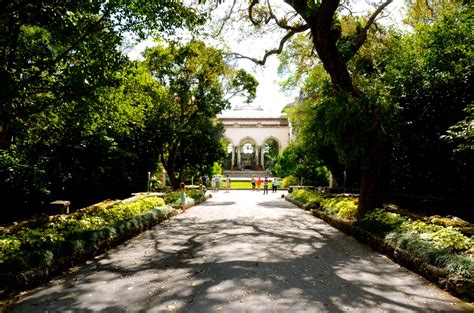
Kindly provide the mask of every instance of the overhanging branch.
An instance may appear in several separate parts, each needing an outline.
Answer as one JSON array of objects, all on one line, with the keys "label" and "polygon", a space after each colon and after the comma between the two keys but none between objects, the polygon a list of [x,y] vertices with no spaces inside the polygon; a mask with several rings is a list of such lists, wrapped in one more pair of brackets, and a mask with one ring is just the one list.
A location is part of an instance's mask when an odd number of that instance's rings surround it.
[{"label": "overhanging branch", "polygon": [[381,12],[383,10],[391,3],[392,3],[393,0],[387,0],[387,1],[380,5],[373,13],[369,18],[365,26],[362,31],[365,32],[367,32],[370,27],[374,22],[377,17]]},{"label": "overhanging branch", "polygon": [[348,38],[348,40],[351,40],[353,45],[350,51],[351,52],[346,55],[345,56],[345,60],[347,60],[353,57],[357,52],[366,40],[368,31],[369,29],[374,23],[377,17],[393,0],[387,0],[387,1],[381,4],[372,14],[369,18],[365,26],[361,30],[361,31],[351,38]]},{"label": "overhanging branch", "polygon": [[265,65],[266,62],[269,56],[273,55],[277,55],[281,53],[285,44],[291,37],[297,33],[300,33],[305,31],[309,29],[309,25],[301,25],[297,27],[295,27],[284,36],[280,41],[279,47],[271,50],[266,51],[265,54],[262,59],[259,59],[246,56],[239,53],[233,53],[227,54],[234,57],[237,59],[246,59],[251,61],[259,65]]}]

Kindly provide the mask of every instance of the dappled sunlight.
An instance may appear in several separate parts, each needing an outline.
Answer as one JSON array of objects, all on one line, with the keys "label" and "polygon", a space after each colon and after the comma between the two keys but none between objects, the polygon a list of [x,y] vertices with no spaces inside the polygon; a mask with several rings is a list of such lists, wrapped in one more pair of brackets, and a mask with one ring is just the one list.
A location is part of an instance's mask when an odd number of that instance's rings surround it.
[{"label": "dappled sunlight", "polygon": [[[243,199],[243,204],[236,199],[247,193],[230,193],[216,196],[203,205],[192,208],[96,259],[89,265],[67,275],[56,285],[52,283],[23,299],[19,305],[35,303],[37,310],[56,309],[107,311],[125,307],[138,311],[178,311],[182,312],[211,311],[323,311],[340,312],[350,309],[379,308],[383,310],[413,312],[428,308],[432,310],[454,309],[449,300],[428,292],[426,282],[364,246],[276,196],[266,201],[253,201],[250,197]],[[236,203],[223,206],[225,202]]]}]

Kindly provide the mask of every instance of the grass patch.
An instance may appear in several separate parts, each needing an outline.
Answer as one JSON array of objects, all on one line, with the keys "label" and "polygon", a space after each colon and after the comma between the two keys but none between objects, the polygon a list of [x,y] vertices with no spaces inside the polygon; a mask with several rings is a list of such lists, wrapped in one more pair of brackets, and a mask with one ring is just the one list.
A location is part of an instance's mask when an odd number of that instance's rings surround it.
[{"label": "grass patch", "polygon": [[[234,190],[239,190],[252,189],[252,185],[250,181],[232,181],[231,184],[231,189]],[[226,189],[226,185],[225,181],[221,181],[221,184],[220,189]],[[272,185],[270,182],[269,185],[269,189],[270,191]],[[213,190],[213,188],[212,187],[208,187],[208,190]],[[263,190],[263,181],[260,189]],[[257,187],[254,188],[257,189]]]}]

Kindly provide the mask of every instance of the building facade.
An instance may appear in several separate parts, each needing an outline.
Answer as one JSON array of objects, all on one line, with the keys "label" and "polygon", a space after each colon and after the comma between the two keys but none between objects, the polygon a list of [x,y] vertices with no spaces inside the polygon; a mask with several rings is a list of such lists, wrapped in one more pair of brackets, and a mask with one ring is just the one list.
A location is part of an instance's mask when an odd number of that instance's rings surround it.
[{"label": "building facade", "polygon": [[225,129],[225,139],[230,157],[227,169],[238,170],[250,169],[255,170],[265,170],[265,163],[266,155],[271,147],[276,147],[279,153],[290,144],[291,136],[291,128],[288,120],[284,115],[274,116],[259,109],[252,108],[243,110],[234,109],[232,114],[224,115],[219,118]]}]

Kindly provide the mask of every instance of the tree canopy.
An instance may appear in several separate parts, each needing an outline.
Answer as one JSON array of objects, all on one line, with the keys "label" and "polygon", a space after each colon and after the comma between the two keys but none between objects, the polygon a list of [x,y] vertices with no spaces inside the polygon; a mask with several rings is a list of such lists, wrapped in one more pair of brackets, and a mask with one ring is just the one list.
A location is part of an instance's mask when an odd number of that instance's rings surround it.
[{"label": "tree canopy", "polygon": [[202,21],[194,11],[179,2],[143,1],[132,0],[122,1],[24,1],[15,0],[0,2],[0,79],[2,83],[0,94],[0,147],[7,147],[28,125],[28,120],[43,112],[49,107],[59,107],[61,104],[91,97],[96,89],[114,84],[114,73],[127,61],[121,47],[126,34],[140,38],[165,32],[171,32],[179,26],[194,26]]},{"label": "tree canopy", "polygon": [[[245,94],[250,101],[255,95],[256,80],[245,72],[234,69],[224,62],[220,52],[197,41],[182,45],[166,39],[178,29],[192,29],[204,20],[193,8],[184,6],[181,2],[147,2],[131,1],[93,1],[74,3],[66,0],[52,3],[30,1],[5,1],[1,3],[0,48],[0,74],[2,82],[0,97],[0,189],[6,193],[1,206],[5,210],[4,219],[42,212],[50,201],[60,198],[70,200],[75,208],[108,198],[128,196],[132,192],[147,190],[147,172],[153,173],[160,168],[160,160],[164,161],[174,185],[186,172],[191,175],[218,160],[221,154],[221,140],[223,129],[216,121],[215,115],[227,106],[229,98],[236,94]],[[127,41],[147,38],[156,35],[162,44],[148,50],[146,61],[130,61],[125,53]]]},{"label": "tree canopy", "polygon": [[156,134],[161,136],[159,147],[161,161],[169,175],[173,186],[177,189],[186,172],[203,165],[210,164],[223,158],[225,153],[220,140],[223,136],[224,129],[214,117],[229,106],[228,96],[243,93],[247,94],[249,102],[254,97],[257,83],[254,78],[243,71],[233,71],[224,61],[220,51],[210,47],[199,41],[192,41],[186,45],[171,43],[147,49],[145,62],[150,73],[166,91],[153,108],[154,112],[149,113],[155,117],[153,122]]},{"label": "tree canopy", "polygon": [[[445,9],[433,22],[420,24],[410,33],[403,33],[392,29],[379,27],[379,31],[370,33],[366,43],[348,64],[349,68],[358,87],[367,96],[377,101],[381,119],[379,136],[384,142],[384,184],[386,192],[429,196],[436,195],[441,196],[466,195],[473,186],[469,177],[473,174],[472,162],[468,161],[473,158],[472,143],[472,92],[470,87],[472,83],[472,12],[467,8]],[[294,39],[281,57],[282,63],[281,73],[293,69],[283,86],[301,88],[301,100],[288,111],[297,136],[303,143],[304,148],[308,149],[328,166],[337,180],[341,181],[340,169],[344,168],[357,175],[358,162],[363,162],[364,150],[359,149],[367,136],[363,128],[371,121],[346,99],[335,97],[328,78],[317,61],[312,61],[300,57],[312,54],[308,38],[302,36]]]}]

